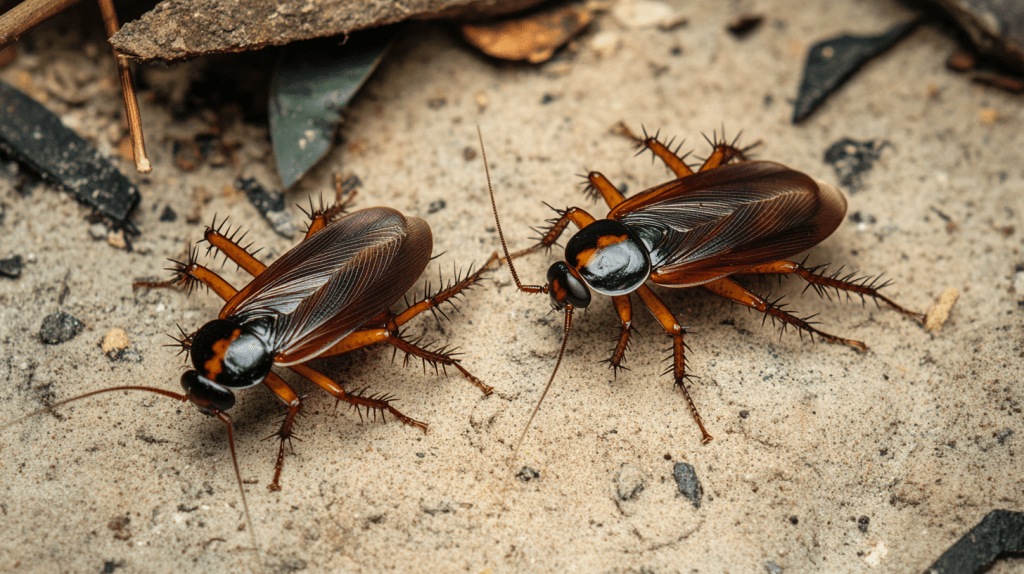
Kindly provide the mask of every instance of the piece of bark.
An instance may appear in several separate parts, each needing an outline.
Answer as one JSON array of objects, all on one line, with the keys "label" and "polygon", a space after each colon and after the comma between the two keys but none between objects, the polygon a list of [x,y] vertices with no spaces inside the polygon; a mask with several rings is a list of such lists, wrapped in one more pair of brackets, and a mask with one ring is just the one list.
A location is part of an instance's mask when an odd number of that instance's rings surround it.
[{"label": "piece of bark", "polygon": [[464,38],[471,44],[490,56],[502,59],[516,61],[523,60],[533,63],[541,63],[551,58],[557,49],[577,35],[588,25],[593,15],[581,5],[569,4],[543,10],[526,15],[488,22],[464,24],[461,29]]},{"label": "piece of bark", "polygon": [[117,51],[138,61],[181,60],[211,53],[240,52],[307,39],[345,34],[357,30],[393,23],[412,18],[477,18],[517,12],[538,4],[541,0],[414,0],[407,2],[366,2],[359,0],[249,0],[229,3],[218,0],[164,0],[136,21],[127,23],[109,40]]}]

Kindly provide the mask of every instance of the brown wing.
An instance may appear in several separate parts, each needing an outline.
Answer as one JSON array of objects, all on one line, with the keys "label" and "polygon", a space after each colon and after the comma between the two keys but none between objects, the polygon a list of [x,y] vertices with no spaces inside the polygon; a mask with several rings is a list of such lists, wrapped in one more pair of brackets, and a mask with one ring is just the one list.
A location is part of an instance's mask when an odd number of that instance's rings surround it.
[{"label": "brown wing", "polygon": [[313,358],[389,307],[415,283],[429,262],[432,246],[432,235],[426,223],[419,218],[409,217],[389,208],[372,208],[355,212],[330,224],[280,257],[228,302],[219,314],[222,318],[230,316],[241,322],[264,316],[276,317],[273,344],[278,353],[275,363],[286,366]]},{"label": "brown wing", "polygon": [[793,256],[819,243],[837,228],[846,212],[846,199],[835,187],[773,162],[756,161],[726,165],[667,183],[627,199],[611,211],[608,217],[629,225],[650,243],[653,269],[650,279],[657,284],[673,287],[685,287],[697,285],[759,265]]}]

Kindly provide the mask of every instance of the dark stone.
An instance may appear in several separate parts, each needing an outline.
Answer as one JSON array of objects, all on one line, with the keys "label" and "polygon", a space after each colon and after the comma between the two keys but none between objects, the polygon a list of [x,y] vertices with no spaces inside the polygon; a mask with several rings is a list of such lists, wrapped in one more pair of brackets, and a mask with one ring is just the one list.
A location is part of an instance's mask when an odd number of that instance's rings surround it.
[{"label": "dark stone", "polygon": [[1,275],[11,278],[16,278],[20,277],[24,263],[22,258],[19,254],[6,259],[0,260],[0,275]]},{"label": "dark stone", "polygon": [[47,316],[43,320],[39,335],[43,342],[49,344],[59,344],[72,339],[82,330],[83,325],[79,320],[67,313],[63,312],[59,312]]},{"label": "dark stone", "polygon": [[861,532],[865,533],[867,532],[870,521],[869,517],[865,516],[861,516],[858,520],[858,528]]},{"label": "dark stone", "polygon": [[128,220],[129,213],[139,204],[140,196],[137,188],[111,163],[87,142],[65,126],[58,117],[33,99],[5,83],[0,81],[0,151],[47,179],[55,182],[74,195],[78,200],[118,223],[119,227],[135,231],[134,227]]},{"label": "dark stone", "polygon": [[701,499],[703,495],[703,490],[693,466],[684,462],[676,462],[673,467],[673,476],[676,482],[680,494],[693,502],[695,508],[699,508]]},{"label": "dark stone", "polygon": [[428,213],[432,214],[445,208],[447,203],[443,200],[436,200],[438,201],[431,202],[428,207]]},{"label": "dark stone", "polygon": [[283,194],[279,191],[267,190],[254,179],[248,179],[238,178],[235,182],[235,187],[245,192],[250,201],[265,218],[269,221],[276,232],[285,237],[290,238],[294,236],[295,230],[290,218],[285,211]]},{"label": "dark stone", "polygon": [[916,28],[920,20],[916,20],[911,22],[900,24],[879,35],[873,36],[860,36],[844,35],[819,42],[810,48],[805,66],[803,79],[795,102],[792,123],[796,124],[803,120],[835,90],[848,80],[864,63],[885,51]]},{"label": "dark stone", "polygon": [[165,206],[159,218],[160,222],[173,222],[177,220],[177,215],[175,211],[169,206]]},{"label": "dark stone", "polygon": [[788,521],[793,525],[798,525],[799,521],[798,517],[796,516],[789,516]]},{"label": "dark stone", "polygon": [[118,362],[126,362],[141,363],[143,358],[136,348],[130,346],[125,348],[112,350],[106,355],[110,360]]},{"label": "dark stone", "polygon": [[[852,195],[862,187],[862,176],[872,169],[874,162],[880,159],[882,150],[892,144],[885,141],[871,140],[860,142],[847,138],[843,138],[832,144],[825,152],[823,158],[824,162],[832,165],[841,185],[847,188]],[[865,223],[874,223],[872,216],[866,215],[872,221],[865,219]]]},{"label": "dark stone", "polygon": [[739,413],[740,418],[745,419],[749,417],[749,412],[746,410],[741,410]]},{"label": "dark stone", "polygon": [[1006,510],[993,510],[977,525],[964,535],[944,553],[927,571],[933,574],[965,574],[981,572],[1002,554],[1024,552],[1024,513]]},{"label": "dark stone", "polygon": [[516,478],[522,482],[528,482],[531,480],[540,478],[540,473],[528,466],[524,466],[516,475]]},{"label": "dark stone", "polygon": [[739,39],[744,38],[761,26],[765,17],[758,15],[751,15],[749,16],[744,16],[732,22],[727,26],[727,30],[734,36]]}]

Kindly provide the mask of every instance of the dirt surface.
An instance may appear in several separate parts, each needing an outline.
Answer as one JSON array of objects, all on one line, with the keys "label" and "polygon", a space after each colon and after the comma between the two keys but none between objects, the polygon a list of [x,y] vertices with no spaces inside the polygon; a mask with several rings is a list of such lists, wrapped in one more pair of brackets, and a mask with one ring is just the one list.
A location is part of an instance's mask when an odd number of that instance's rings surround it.
[{"label": "dirt surface", "polygon": [[[954,41],[927,25],[871,64],[798,128],[788,122],[807,46],[837,33],[877,33],[913,15],[889,2],[704,2],[672,5],[690,24],[663,30],[603,13],[574,45],[543,66],[498,64],[472,52],[446,26],[424,23],[411,28],[353,102],[337,148],[287,195],[288,206],[331,191],[334,172],[361,178],[357,206],[386,205],[425,219],[433,229],[435,259],[426,276],[449,276],[498,250],[475,129],[482,128],[505,229],[513,249],[524,248],[551,212],[542,204],[578,205],[602,216],[582,195],[577,174],[598,169],[631,194],[669,179],[669,171],[633,154],[629,141],[609,131],[620,121],[684,138],[699,156],[707,152],[700,132],[743,130],[743,142],[763,141],[756,154],[826,180],[839,179],[822,156],[838,140],[887,142],[849,200],[848,219],[807,260],[893,278],[889,297],[924,312],[951,286],[961,293],[941,331],[934,332],[888,308],[816,297],[797,280],[751,288],[783,296],[799,314],[820,313],[821,329],[868,343],[868,352],[802,340],[703,290],[658,291],[694,334],[688,338],[693,397],[715,439],[703,447],[682,395],[662,373],[667,341],[648,314],[637,312],[640,333],[618,378],[604,364],[619,328],[610,300],[600,296],[577,320],[560,373],[516,461],[510,451],[555,364],[562,322],[542,297],[519,294],[504,268],[467,295],[451,323],[417,319],[408,334],[460,346],[464,366],[497,390],[487,398],[465,380],[403,366],[386,347],[313,363],[348,388],[395,394],[404,413],[431,424],[426,434],[401,424],[364,421],[288,371],[281,373],[306,399],[279,492],[267,492],[273,471],[280,404],[263,386],[240,393],[234,415],[239,462],[266,571],[597,572],[921,572],[992,509],[1024,510],[1022,405],[1024,181],[1020,152],[1021,98],[967,81],[943,68]],[[239,175],[276,186],[265,122],[230,101],[193,97],[226,64],[221,60],[144,70],[141,105],[154,172],[136,180],[143,198],[134,221],[142,232],[128,252],[74,200],[9,168],[0,177],[0,259],[20,254],[26,263],[19,279],[0,278],[0,421],[8,421],[53,401],[113,385],[141,384],[176,390],[183,365],[166,335],[197,329],[222,307],[213,293],[131,290],[133,278],[167,276],[165,258],[180,258],[216,214],[242,226],[270,262],[298,241],[279,237],[232,185]],[[258,571],[221,424],[157,395],[115,393],[76,403],[0,431],[0,570],[7,572],[173,572]],[[117,155],[124,133],[113,60],[91,33],[76,32],[87,18],[59,19],[36,31],[0,78],[37,97],[104,153]],[[182,169],[174,145],[216,128],[231,157]],[[44,317],[64,311],[85,325],[73,339],[53,346],[39,340]],[[692,465],[703,492],[698,508],[676,485],[677,463]],[[526,282],[541,282],[555,255],[535,254],[517,266]],[[769,18],[742,41],[725,30],[730,22],[752,12]],[[125,331],[129,345],[104,354],[101,344],[113,328]],[[991,572],[1024,572],[1020,558],[999,563]],[[227,67],[257,66],[256,56],[236,55]],[[229,264],[222,271],[238,287],[246,278]]]}]

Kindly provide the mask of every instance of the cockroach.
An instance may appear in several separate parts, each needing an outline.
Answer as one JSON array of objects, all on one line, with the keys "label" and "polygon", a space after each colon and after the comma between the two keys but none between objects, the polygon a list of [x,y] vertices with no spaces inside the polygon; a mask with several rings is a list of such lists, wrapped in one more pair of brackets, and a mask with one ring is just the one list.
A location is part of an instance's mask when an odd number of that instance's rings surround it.
[{"label": "cockroach", "polygon": [[177,341],[189,356],[193,367],[180,376],[184,394],[147,386],[123,386],[106,388],[58,402],[0,427],[4,429],[29,417],[97,394],[120,391],[143,391],[193,403],[201,413],[217,418],[226,425],[236,474],[250,528],[253,532],[235,455],[231,420],[227,412],[236,403],[233,392],[263,384],[287,406],[287,413],[278,432],[280,442],[270,491],[279,490],[285,450],[303,403],[295,392],[272,368],[285,367],[323,388],[340,402],[347,402],[361,414],[387,415],[425,431],[428,425],[406,416],[391,405],[394,397],[345,391],[338,383],[306,364],[309,360],[339,355],[377,343],[387,343],[424,363],[440,369],[454,368],[487,395],[493,390],[464,368],[448,347],[431,349],[403,336],[402,326],[425,311],[444,313],[438,305],[449,303],[478,282],[483,272],[496,261],[497,255],[482,268],[423,297],[397,314],[389,309],[416,283],[431,259],[432,233],[425,221],[382,206],[344,214],[344,201],[324,210],[322,202],[319,209],[310,209],[311,222],[303,240],[268,266],[258,260],[216,221],[204,231],[207,253],[217,249],[254,278],[240,291],[197,261],[199,248],[189,248],[186,262],[173,261],[174,278],[164,282],[135,282],[133,288],[182,286],[189,292],[199,284],[205,285],[226,301],[217,318]]},{"label": "cockroach", "polygon": [[[798,275],[824,297],[829,289],[869,297],[920,321],[924,315],[906,309],[878,292],[891,282],[878,283],[877,279],[821,274],[823,266],[809,268],[788,259],[825,240],[842,223],[847,207],[845,196],[835,187],[775,162],[747,160],[748,149],[715,137],[707,140],[713,151],[694,173],[685,157],[655,136],[636,137],[621,123],[618,129],[635,144],[641,154],[648,149],[674,173],[678,178],[627,198],[598,171],[587,174],[585,193],[594,199],[603,198],[610,210],[604,219],[596,219],[578,206],[561,210],[535,246],[510,255],[501,228],[488,172],[488,185],[503,251],[518,290],[529,294],[547,293],[555,310],[564,310],[564,329],[561,347],[553,372],[517,444],[517,451],[561,364],[575,309],[588,307],[592,290],[611,297],[622,328],[608,364],[616,373],[622,368],[633,327],[632,295],[636,295],[672,339],[672,366],[668,369],[685,398],[705,444],[712,439],[685,384],[692,378],[685,360],[687,330],[646,282],[676,289],[698,287],[762,313],[809,336],[867,351],[865,343],[828,334],[814,327],[809,317],[799,318],[783,310],[778,300],[769,301],[744,288],[732,277],[754,275]],[[565,244],[564,260],[550,265],[545,285],[522,285],[511,260],[540,249],[551,249],[571,222],[580,230]]]}]

